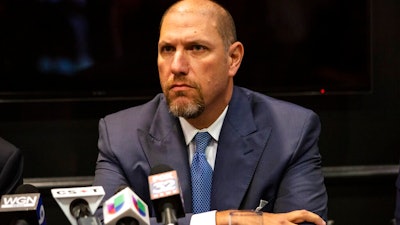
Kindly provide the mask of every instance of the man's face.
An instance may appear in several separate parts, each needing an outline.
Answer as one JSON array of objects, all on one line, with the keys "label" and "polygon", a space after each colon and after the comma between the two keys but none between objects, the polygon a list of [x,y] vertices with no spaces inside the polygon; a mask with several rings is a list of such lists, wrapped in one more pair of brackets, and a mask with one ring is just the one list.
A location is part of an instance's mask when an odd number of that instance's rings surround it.
[{"label": "man's face", "polygon": [[161,86],[169,104],[171,112],[177,116],[182,116],[186,118],[195,118],[201,114],[204,110],[210,110],[221,107],[222,105],[226,106],[226,101],[229,83],[233,75],[229,75],[229,66],[228,53],[223,44],[223,40],[217,30],[217,25],[214,17],[194,11],[184,11],[178,10],[169,13],[164,19],[161,27],[158,48],[158,67]]}]

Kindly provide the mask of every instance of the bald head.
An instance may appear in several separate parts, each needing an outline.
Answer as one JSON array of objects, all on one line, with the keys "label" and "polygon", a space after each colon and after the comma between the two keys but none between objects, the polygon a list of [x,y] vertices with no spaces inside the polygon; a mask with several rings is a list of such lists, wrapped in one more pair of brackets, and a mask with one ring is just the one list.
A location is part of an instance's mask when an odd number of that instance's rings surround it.
[{"label": "bald head", "polygon": [[171,6],[167,9],[163,16],[160,24],[160,28],[162,27],[163,23],[165,17],[172,13],[178,13],[182,14],[189,13],[198,13],[214,19],[218,33],[219,33],[224,43],[225,48],[228,49],[231,44],[237,40],[235,24],[233,19],[230,13],[224,8],[220,5],[213,1],[209,0],[182,0],[177,2]]}]

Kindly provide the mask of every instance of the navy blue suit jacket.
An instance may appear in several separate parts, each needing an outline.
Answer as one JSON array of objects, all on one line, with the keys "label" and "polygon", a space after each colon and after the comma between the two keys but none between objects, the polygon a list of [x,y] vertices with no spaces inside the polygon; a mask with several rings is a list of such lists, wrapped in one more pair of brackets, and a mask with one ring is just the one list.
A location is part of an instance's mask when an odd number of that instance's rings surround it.
[{"label": "navy blue suit jacket", "polygon": [[2,138],[0,138],[0,196],[6,194],[14,194],[15,189],[23,183],[23,175],[24,159],[21,150],[9,142]]},{"label": "navy blue suit jacket", "polygon": [[[262,210],[270,212],[286,212],[298,209],[306,209],[314,212],[327,220],[327,196],[321,166],[321,158],[318,147],[318,142],[320,131],[320,122],[318,116],[312,111],[290,103],[282,101],[239,87],[235,87],[222,128],[219,139],[213,178],[211,209],[221,210],[230,209],[256,209],[261,199],[269,202]],[[160,94],[147,103],[108,115],[99,121],[99,154],[96,169],[94,185],[104,186],[106,194],[105,200],[112,196],[120,185],[129,185],[150,206],[148,183],[148,176],[152,167],[159,164],[167,164],[177,171],[182,190],[185,210],[188,214],[192,211],[191,198],[191,184],[188,154],[179,120],[170,113],[164,96]]]}]

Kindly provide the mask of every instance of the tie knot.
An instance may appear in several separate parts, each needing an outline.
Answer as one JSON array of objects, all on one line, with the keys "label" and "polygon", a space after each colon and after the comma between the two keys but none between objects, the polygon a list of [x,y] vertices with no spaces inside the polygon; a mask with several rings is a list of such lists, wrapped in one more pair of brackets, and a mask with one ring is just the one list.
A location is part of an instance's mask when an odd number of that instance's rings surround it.
[{"label": "tie knot", "polygon": [[203,153],[205,152],[205,150],[211,139],[211,135],[207,132],[198,132],[195,137],[196,151],[196,152]]}]

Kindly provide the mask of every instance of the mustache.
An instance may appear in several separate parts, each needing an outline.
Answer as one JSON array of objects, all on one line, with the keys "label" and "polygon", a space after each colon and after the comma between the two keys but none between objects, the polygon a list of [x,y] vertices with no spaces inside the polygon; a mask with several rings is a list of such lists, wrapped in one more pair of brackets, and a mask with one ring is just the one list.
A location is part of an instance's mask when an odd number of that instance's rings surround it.
[{"label": "mustache", "polygon": [[183,78],[176,78],[168,82],[166,86],[168,90],[172,89],[175,86],[188,86],[196,89],[200,89],[200,87],[197,83],[187,79]]}]

